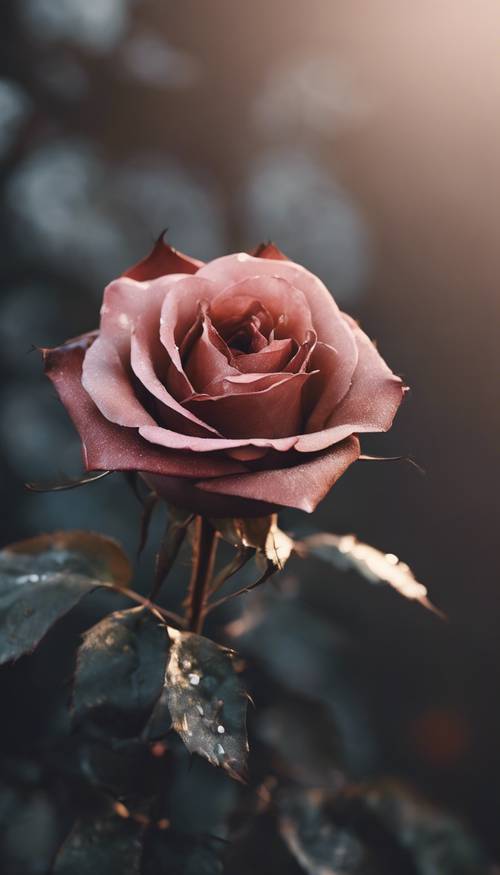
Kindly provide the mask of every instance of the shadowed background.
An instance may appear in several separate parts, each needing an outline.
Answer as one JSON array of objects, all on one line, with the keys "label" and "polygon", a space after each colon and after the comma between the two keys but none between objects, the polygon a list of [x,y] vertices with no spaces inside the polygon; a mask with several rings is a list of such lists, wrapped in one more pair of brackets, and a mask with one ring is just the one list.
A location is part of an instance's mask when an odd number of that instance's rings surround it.
[{"label": "shadowed background", "polygon": [[[56,528],[90,527],[122,539],[131,554],[136,544],[138,509],[118,476],[70,493],[34,496],[23,491],[23,482],[79,473],[79,442],[29,346],[48,346],[96,326],[103,284],[142,256],[165,226],[171,243],[204,260],[272,238],[289,256],[311,268],[330,286],[342,308],[358,318],[390,364],[413,388],[390,435],[365,439],[365,450],[383,455],[410,454],[426,471],[425,477],[405,463],[361,462],[352,467],[316,512],[315,524],[329,531],[350,532],[407,560],[451,622],[446,626],[390,596],[358,600],[339,586],[338,617],[359,640],[360,683],[375,728],[383,771],[409,775],[426,791],[468,818],[497,853],[500,711],[497,692],[500,606],[498,591],[498,440],[500,431],[498,313],[500,198],[500,10],[495,0],[378,0],[266,2],[123,0],[3,0],[0,33],[1,284],[0,355],[5,374],[1,389],[2,543]],[[282,520],[293,530],[312,521],[287,513]],[[145,579],[151,553],[140,565]]]}]

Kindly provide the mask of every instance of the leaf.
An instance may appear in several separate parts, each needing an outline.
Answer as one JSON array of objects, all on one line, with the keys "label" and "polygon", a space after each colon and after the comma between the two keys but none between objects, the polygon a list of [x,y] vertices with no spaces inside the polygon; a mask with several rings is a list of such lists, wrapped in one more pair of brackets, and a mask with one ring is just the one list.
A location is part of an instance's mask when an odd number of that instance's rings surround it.
[{"label": "leaf", "polygon": [[273,514],[265,517],[251,518],[228,518],[211,520],[214,526],[224,540],[239,548],[251,548],[263,555],[268,562],[272,563],[275,570],[282,570],[292,551],[294,546],[292,539],[279,529],[277,524],[278,514]]},{"label": "leaf", "polygon": [[174,729],[179,734],[189,751],[203,756],[212,764],[224,768],[231,776],[241,780],[245,774],[248,746],[245,723],[246,719],[247,695],[234,669],[230,651],[199,635],[168,628],[172,643],[167,667],[165,684],[166,698]]},{"label": "leaf", "polygon": [[321,790],[291,791],[281,800],[279,819],[279,827],[282,838],[307,875],[386,875],[391,869],[384,870],[378,867],[370,851],[363,842],[351,829],[337,823],[327,805],[327,798]]},{"label": "leaf", "polygon": [[166,626],[150,612],[141,607],[116,612],[106,617],[88,631],[78,652],[73,698],[73,714],[76,724],[86,719],[103,727],[109,726],[115,735],[126,737],[136,734],[143,726],[162,692],[169,641]]},{"label": "leaf", "polygon": [[313,555],[344,571],[354,569],[372,583],[389,585],[405,598],[419,602],[423,606],[442,617],[445,617],[428,599],[427,588],[415,578],[408,565],[400,560],[394,554],[384,553],[373,547],[358,541],[354,535],[337,535],[329,533],[311,535],[297,546],[305,551],[305,555]]},{"label": "leaf", "polygon": [[142,851],[142,837],[143,826],[133,821],[116,816],[92,821],[82,820],[77,821],[57,856],[53,871],[55,875],[117,875],[139,875]]},{"label": "leaf", "polygon": [[81,598],[103,584],[111,582],[123,587],[132,575],[129,562],[116,542],[111,539],[92,533],[73,531],[40,536],[11,545],[0,552],[0,665],[33,650],[55,622],[75,606]]},{"label": "leaf", "polygon": [[400,782],[392,780],[383,780],[362,785],[352,791],[353,805],[357,796],[360,804],[410,853],[418,875],[481,875],[491,872],[484,849],[459,820],[428,801]]}]

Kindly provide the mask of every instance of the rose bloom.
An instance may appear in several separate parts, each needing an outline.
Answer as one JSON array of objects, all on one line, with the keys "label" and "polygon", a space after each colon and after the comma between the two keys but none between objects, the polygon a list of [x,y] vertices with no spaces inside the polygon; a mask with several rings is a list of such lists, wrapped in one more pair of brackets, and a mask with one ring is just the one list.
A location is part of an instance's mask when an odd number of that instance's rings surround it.
[{"label": "rose bloom", "polygon": [[174,506],[213,516],[255,516],[288,506],[311,512],[360,453],[359,433],[389,430],[405,389],[353,319],[341,312],[325,285],[313,273],[287,259],[274,245],[261,245],[252,255],[240,252],[203,263],[179,253],[159,240],[148,257],[109,284],[104,293],[99,330],[43,351],[47,372],[81,436],[85,470],[138,471],[153,489]]}]

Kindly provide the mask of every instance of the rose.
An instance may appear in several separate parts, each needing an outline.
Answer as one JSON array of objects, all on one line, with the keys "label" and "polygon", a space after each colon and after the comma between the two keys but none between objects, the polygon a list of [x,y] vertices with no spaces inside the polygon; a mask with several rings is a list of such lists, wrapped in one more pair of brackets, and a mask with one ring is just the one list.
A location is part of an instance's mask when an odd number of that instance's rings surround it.
[{"label": "rose", "polygon": [[99,330],[44,352],[47,373],[80,434],[86,470],[135,470],[171,504],[214,516],[248,516],[264,514],[283,506],[312,511],[350,464],[360,456],[358,433],[388,430],[401,401],[405,389],[353,319],[341,312],[324,284],[305,268],[288,260],[274,245],[262,245],[251,255],[243,253],[222,257],[205,264],[180,254],[159,240],[148,257],[105,288]]}]

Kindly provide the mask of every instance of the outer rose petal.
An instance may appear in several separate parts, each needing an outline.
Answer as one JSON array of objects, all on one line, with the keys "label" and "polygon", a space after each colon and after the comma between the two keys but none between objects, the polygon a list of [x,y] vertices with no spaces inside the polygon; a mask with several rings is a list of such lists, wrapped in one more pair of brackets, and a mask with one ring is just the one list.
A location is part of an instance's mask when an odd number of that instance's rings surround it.
[{"label": "outer rose petal", "polygon": [[349,320],[359,349],[359,358],[351,388],[326,422],[323,430],[301,435],[295,447],[299,452],[316,452],[341,440],[353,433],[388,431],[404,395],[405,390],[401,379],[392,373],[372,342],[353,320]]},{"label": "outer rose petal", "polygon": [[126,270],[122,275],[141,281],[150,280],[162,276],[175,273],[194,274],[204,263],[185,255],[176,250],[164,242],[162,233],[149,254],[139,262]]},{"label": "outer rose petal", "polygon": [[359,442],[356,437],[350,437],[342,443],[291,468],[265,471],[205,480],[190,484],[180,478],[146,477],[147,482],[167,500],[180,507],[185,507],[199,513],[218,516],[257,516],[272,512],[284,507],[290,507],[312,512],[343,473],[359,457],[360,449]]},{"label": "outer rose petal", "polygon": [[112,342],[104,336],[99,336],[85,354],[82,371],[82,386],[92,399],[105,418],[118,425],[132,427],[138,427],[144,425],[154,425],[155,421],[147,412],[139,401],[133,389],[129,375],[125,371],[117,351]]},{"label": "outer rose petal", "polygon": [[174,451],[156,447],[144,440],[136,430],[112,424],[103,417],[81,384],[81,370],[85,350],[93,340],[94,333],[77,338],[58,348],[43,350],[46,374],[52,381],[61,400],[79,433],[82,441],[84,465],[87,470],[129,470],[146,471],[168,476],[183,476],[185,482],[189,482],[187,478],[211,477],[247,471],[246,466],[228,458]]}]

